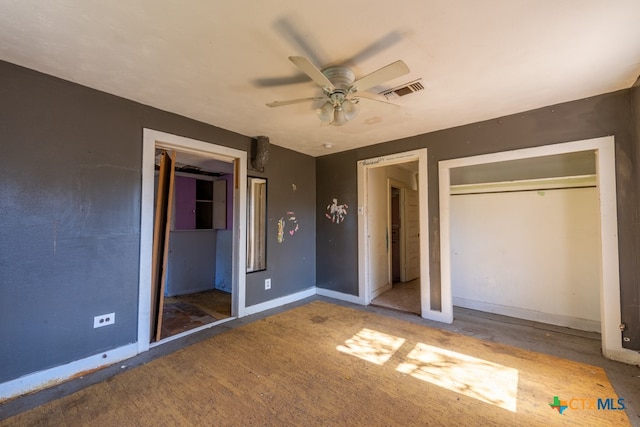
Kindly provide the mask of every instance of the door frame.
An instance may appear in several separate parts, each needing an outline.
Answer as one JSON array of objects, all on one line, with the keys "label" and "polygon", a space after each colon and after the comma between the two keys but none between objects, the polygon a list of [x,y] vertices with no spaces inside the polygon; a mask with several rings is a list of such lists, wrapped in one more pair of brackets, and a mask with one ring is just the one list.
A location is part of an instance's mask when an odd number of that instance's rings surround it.
[{"label": "door frame", "polygon": [[567,153],[592,150],[596,152],[596,164],[597,186],[600,208],[601,269],[600,278],[600,304],[602,351],[606,357],[628,363],[639,363],[640,357],[638,353],[622,347],[620,326],[621,320],[617,207],[615,160],[615,142],[613,136],[597,138],[549,145],[531,148],[439,161],[440,234],[441,298],[442,311],[450,324],[453,320],[453,311],[451,285],[450,198],[450,169],[459,167]]},{"label": "door frame", "polygon": [[[151,283],[153,233],[155,148],[160,148],[212,158],[234,164],[233,220],[232,295],[231,318],[242,317],[246,314],[246,277],[244,269],[246,262],[246,229],[243,225],[246,220],[246,186],[239,183],[246,183],[247,152],[198,140],[188,138],[151,129],[143,128],[143,135],[140,249],[138,323],[137,343],[139,353],[150,349]],[[197,327],[189,333],[202,329]]]},{"label": "door frame", "polygon": [[389,187],[374,190],[369,188],[368,171],[373,168],[389,166],[416,161],[418,162],[418,179],[420,222],[420,251],[421,255],[420,272],[421,317],[435,320],[440,318],[440,312],[431,310],[430,283],[430,278],[428,256],[429,252],[428,225],[428,197],[427,148],[420,149],[357,161],[358,224],[358,293],[360,301],[365,305],[369,305],[372,301],[370,278],[371,251],[369,239],[368,210],[368,199],[371,191],[384,191],[387,195],[387,205],[389,201]]}]

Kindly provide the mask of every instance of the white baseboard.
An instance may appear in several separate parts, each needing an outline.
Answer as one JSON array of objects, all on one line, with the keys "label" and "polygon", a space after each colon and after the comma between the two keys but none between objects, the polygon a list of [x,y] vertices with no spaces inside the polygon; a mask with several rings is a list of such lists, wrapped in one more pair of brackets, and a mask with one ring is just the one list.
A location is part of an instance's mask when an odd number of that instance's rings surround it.
[{"label": "white baseboard", "polygon": [[229,317],[202,325],[168,337],[156,342],[150,343],[149,348],[153,348],[164,344],[184,337],[219,325],[237,319],[236,317]]},{"label": "white baseboard", "polygon": [[267,310],[279,307],[283,305],[295,302],[312,296],[316,294],[316,290],[315,285],[314,287],[289,295],[271,300],[258,304],[250,306],[245,307],[243,312],[243,316],[254,314]]},{"label": "white baseboard", "polygon": [[425,319],[443,323],[447,324],[451,324],[453,321],[453,317],[451,311],[442,311],[426,309],[422,308],[421,313],[421,317]]},{"label": "white baseboard", "polygon": [[41,371],[26,375],[22,377],[12,380],[0,384],[0,403],[4,400],[43,388],[51,386],[64,381],[83,372],[89,371],[104,367],[135,356],[138,348],[137,343],[134,343],[111,350],[110,350],[82,359]]},{"label": "white baseboard", "polygon": [[355,295],[347,294],[335,291],[322,288],[316,288],[316,294],[318,295],[348,302],[361,305],[364,305],[364,298]]},{"label": "white baseboard", "polygon": [[611,350],[603,349],[604,356],[609,359],[633,365],[640,365],[640,352],[632,350],[625,349],[621,347],[619,349]]},{"label": "white baseboard", "polygon": [[457,297],[452,297],[453,305],[466,308],[528,320],[592,332],[601,332],[601,325],[599,321],[577,318],[549,313],[547,313],[515,307],[501,305],[478,301]]},{"label": "white baseboard", "polygon": [[178,297],[184,295],[188,295],[201,292],[210,291],[216,289],[215,286],[208,286],[210,287],[203,288],[183,289],[178,293],[169,294],[165,294],[165,297]]}]

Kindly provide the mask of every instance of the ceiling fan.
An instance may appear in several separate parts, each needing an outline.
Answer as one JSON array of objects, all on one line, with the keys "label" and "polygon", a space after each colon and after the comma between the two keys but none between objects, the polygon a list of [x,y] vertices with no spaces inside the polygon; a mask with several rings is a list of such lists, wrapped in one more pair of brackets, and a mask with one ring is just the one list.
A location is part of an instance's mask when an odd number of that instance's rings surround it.
[{"label": "ceiling fan", "polygon": [[382,83],[409,73],[409,68],[403,61],[399,60],[385,66],[357,80],[352,70],[345,66],[332,66],[321,70],[305,57],[299,56],[290,56],[289,60],[321,87],[323,92],[323,96],[297,99],[284,101],[276,101],[266,104],[267,107],[276,107],[312,101],[325,101],[323,105],[317,109],[316,113],[323,124],[339,126],[356,117],[359,111],[359,99],[365,99],[378,102],[386,103],[386,102],[364,97],[354,97],[356,93],[365,91]]}]

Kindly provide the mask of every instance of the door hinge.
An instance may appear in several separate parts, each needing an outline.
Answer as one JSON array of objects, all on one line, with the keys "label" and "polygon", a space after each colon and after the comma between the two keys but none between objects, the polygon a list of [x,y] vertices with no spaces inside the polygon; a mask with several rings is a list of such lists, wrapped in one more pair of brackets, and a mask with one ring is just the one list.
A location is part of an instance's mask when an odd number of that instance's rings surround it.
[{"label": "door hinge", "polygon": [[[623,332],[626,330],[626,325],[625,323],[621,323],[619,326],[619,327],[622,333]],[[629,342],[632,340],[628,337],[624,337],[623,335],[623,341],[625,342]]]}]

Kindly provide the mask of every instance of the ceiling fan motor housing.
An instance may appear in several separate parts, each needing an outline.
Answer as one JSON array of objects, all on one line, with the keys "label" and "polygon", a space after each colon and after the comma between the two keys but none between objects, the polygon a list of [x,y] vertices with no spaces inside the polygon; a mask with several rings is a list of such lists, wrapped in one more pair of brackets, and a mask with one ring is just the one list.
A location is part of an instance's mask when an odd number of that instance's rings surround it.
[{"label": "ceiling fan motor housing", "polygon": [[344,91],[346,94],[355,80],[355,75],[351,69],[347,67],[341,66],[332,66],[321,71],[327,78],[335,87],[337,89]]},{"label": "ceiling fan motor housing", "polygon": [[316,110],[318,116],[323,122],[332,124],[337,126],[341,126],[356,116],[359,109],[356,107],[355,103],[346,99],[347,95],[351,92],[352,85],[355,80],[355,75],[350,68],[342,66],[332,66],[321,71],[333,85],[335,89],[324,88],[325,92],[329,99],[320,109]]}]

